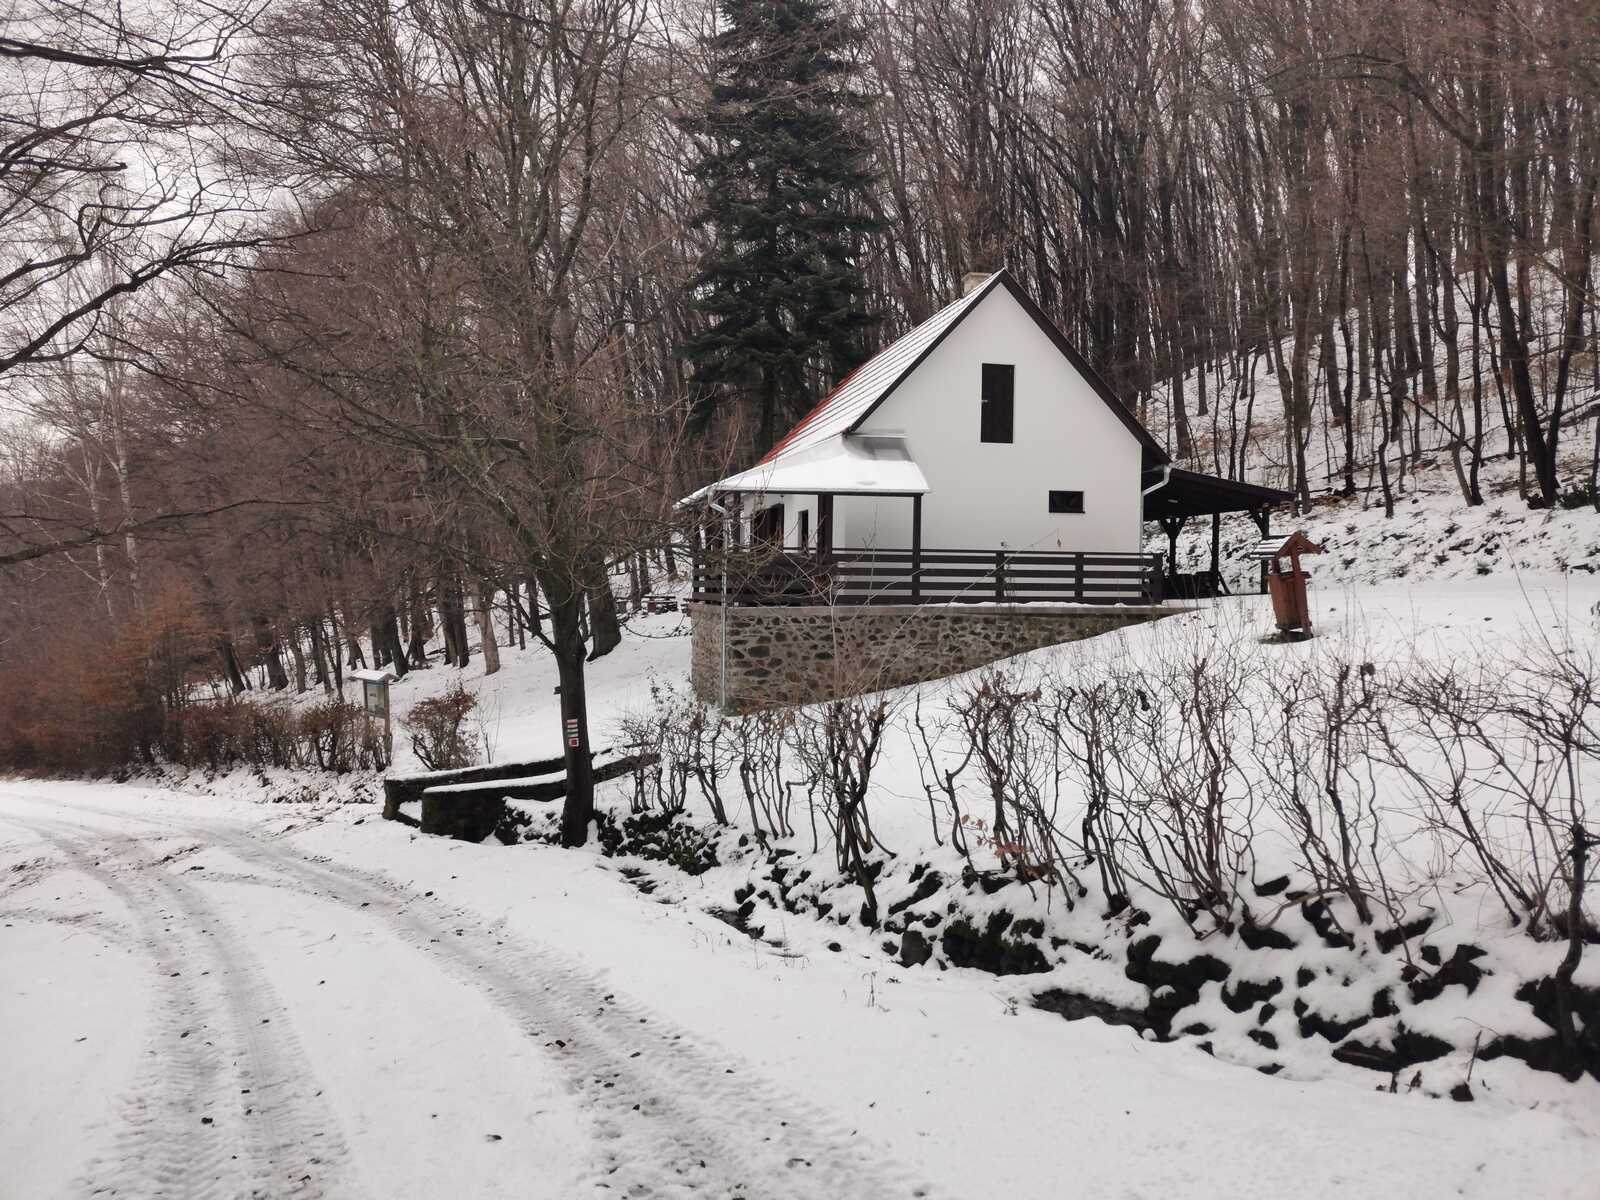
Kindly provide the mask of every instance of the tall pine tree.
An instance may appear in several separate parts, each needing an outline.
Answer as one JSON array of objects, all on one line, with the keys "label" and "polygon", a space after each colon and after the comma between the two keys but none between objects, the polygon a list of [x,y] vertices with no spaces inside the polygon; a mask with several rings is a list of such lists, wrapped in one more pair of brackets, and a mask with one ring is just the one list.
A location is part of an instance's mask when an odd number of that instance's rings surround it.
[{"label": "tall pine tree", "polygon": [[715,74],[706,111],[681,120],[703,151],[690,170],[706,192],[696,223],[714,234],[714,246],[691,285],[695,307],[707,318],[702,331],[683,346],[703,394],[696,414],[702,427],[724,406],[737,403],[753,410],[761,449],[809,408],[816,384],[833,382],[860,360],[877,316],[870,311],[861,261],[866,238],[882,226],[871,199],[875,175],[856,118],[865,101],[850,87],[852,34],[824,0],[720,0],[718,29],[709,42]]}]

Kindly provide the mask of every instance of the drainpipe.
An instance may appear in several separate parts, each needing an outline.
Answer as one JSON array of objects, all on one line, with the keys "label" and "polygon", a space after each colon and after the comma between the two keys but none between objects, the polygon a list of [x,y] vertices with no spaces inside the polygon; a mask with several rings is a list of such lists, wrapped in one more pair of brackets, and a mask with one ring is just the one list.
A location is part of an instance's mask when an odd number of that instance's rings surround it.
[{"label": "drainpipe", "polygon": [[1171,469],[1170,463],[1164,465],[1161,469],[1163,473],[1159,481],[1149,487],[1142,490],[1142,497],[1147,496],[1154,492],[1166,486],[1170,479]]},{"label": "drainpipe", "polygon": [[731,543],[731,529],[732,513],[714,499],[708,499],[709,506],[722,515],[724,540],[722,551],[720,595],[722,612],[721,619],[719,681],[719,709],[726,711],[728,663],[728,609],[729,605],[727,564]]},{"label": "drainpipe", "polygon": [[[1156,491],[1166,486],[1170,480],[1171,470],[1170,461],[1162,466],[1160,479],[1149,487],[1143,489],[1141,493],[1141,500]],[[1141,502],[1141,510],[1139,528],[1139,540],[1142,544],[1143,507]],[[1172,571],[1174,564],[1165,565],[1168,571]]]}]

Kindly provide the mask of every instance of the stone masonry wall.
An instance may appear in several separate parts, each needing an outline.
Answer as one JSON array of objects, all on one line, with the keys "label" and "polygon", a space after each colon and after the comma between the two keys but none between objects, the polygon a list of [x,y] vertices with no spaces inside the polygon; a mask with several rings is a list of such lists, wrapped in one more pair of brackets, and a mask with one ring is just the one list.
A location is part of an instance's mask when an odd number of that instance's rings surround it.
[{"label": "stone masonry wall", "polygon": [[[798,704],[924,681],[968,670],[1017,653],[1092,636],[1166,615],[1168,609],[1129,606],[1023,605],[903,605],[736,608],[728,609],[728,707],[734,711]],[[692,684],[697,697],[715,703],[719,695],[723,610],[715,605],[691,604]]]}]

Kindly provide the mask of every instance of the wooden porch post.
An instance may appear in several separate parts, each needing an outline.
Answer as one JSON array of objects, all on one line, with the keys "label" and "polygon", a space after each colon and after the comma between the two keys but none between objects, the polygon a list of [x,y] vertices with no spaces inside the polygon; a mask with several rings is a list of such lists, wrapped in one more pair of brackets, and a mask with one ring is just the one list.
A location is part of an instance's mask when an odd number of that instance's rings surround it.
[{"label": "wooden porch post", "polygon": [[[1251,515],[1257,526],[1263,541],[1270,537],[1270,509],[1264,507],[1252,511]],[[1268,592],[1268,564],[1266,559],[1262,559],[1260,564],[1259,583],[1259,591],[1262,595]]]},{"label": "wooden porch post", "polygon": [[816,497],[817,503],[817,516],[816,543],[819,560],[826,558],[833,551],[833,534],[834,496],[830,493],[818,493]]},{"label": "wooden porch post", "polygon": [[1165,571],[1167,576],[1175,578],[1177,559],[1176,552],[1178,538],[1187,519],[1187,515],[1163,515],[1158,520],[1167,537],[1169,546]]},{"label": "wooden porch post", "polygon": [[1210,571],[1220,591],[1220,512],[1214,512],[1211,516],[1211,542]]},{"label": "wooden porch post", "polygon": [[913,602],[920,602],[921,596],[922,544],[922,494],[913,494],[912,499],[913,506],[912,515],[912,550],[911,598]]}]

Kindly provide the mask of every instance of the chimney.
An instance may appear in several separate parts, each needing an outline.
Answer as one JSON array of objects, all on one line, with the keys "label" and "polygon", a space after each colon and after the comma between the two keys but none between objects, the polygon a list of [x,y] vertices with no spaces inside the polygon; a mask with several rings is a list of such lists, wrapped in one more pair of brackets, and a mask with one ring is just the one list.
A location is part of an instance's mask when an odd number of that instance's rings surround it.
[{"label": "chimney", "polygon": [[989,279],[994,272],[988,271],[973,271],[965,274],[962,278],[962,296],[968,295]]}]

